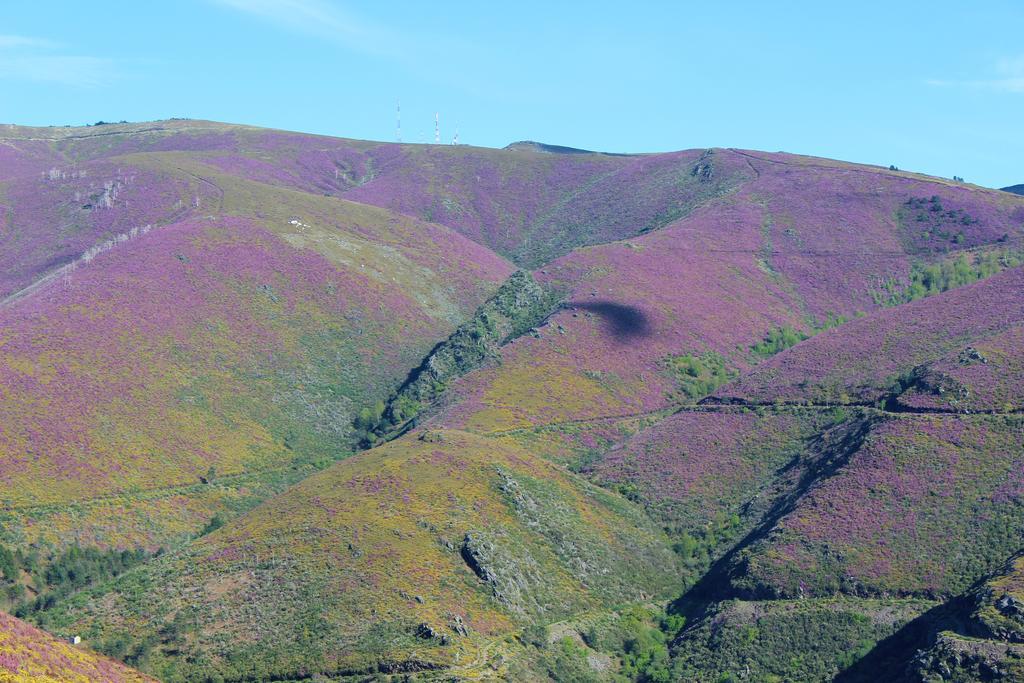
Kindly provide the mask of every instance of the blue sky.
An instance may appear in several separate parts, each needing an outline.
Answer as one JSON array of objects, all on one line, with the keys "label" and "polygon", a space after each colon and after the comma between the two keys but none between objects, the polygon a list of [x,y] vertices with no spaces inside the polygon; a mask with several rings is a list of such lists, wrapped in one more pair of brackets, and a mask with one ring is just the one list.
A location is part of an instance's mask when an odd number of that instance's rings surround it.
[{"label": "blue sky", "polygon": [[6,0],[0,18],[0,122],[27,124],[82,124],[102,120],[148,120],[178,116],[209,119],[360,138],[394,140],[396,99],[401,99],[404,141],[432,141],[434,111],[440,112],[442,137],[449,142],[457,126],[461,142],[494,147],[523,138],[605,151],[657,151],[717,145],[790,151],[900,167],[995,186],[1024,182],[1024,8],[1020,0],[984,2],[649,2],[348,2],[341,0],[175,0],[171,2]]}]

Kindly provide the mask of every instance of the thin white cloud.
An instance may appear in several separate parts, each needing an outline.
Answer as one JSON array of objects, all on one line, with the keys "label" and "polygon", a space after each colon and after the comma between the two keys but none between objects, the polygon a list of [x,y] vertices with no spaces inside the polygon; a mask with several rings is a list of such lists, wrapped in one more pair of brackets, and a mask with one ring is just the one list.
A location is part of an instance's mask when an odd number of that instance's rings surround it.
[{"label": "thin white cloud", "polygon": [[42,82],[86,88],[100,87],[109,84],[114,78],[114,67],[112,61],[107,59],[83,56],[31,55],[5,56],[0,54],[0,79]]},{"label": "thin white cloud", "polygon": [[93,88],[106,85],[115,79],[114,61],[104,58],[78,55],[59,54],[61,45],[46,39],[14,35],[0,35],[0,80],[16,80],[57,84],[82,88]]},{"label": "thin white cloud", "polygon": [[952,80],[932,79],[925,81],[929,85],[940,87],[963,87],[1009,93],[1024,94],[1024,55],[1004,58],[995,63],[992,78],[971,80]]},{"label": "thin white cloud", "polygon": [[272,26],[333,43],[347,50],[388,61],[427,80],[456,87],[463,90],[472,89],[472,85],[452,75],[452,64],[477,62],[485,58],[486,48],[456,33],[434,34],[429,35],[375,22],[348,10],[342,0],[205,0],[210,4],[248,15]]},{"label": "thin white cloud", "polygon": [[15,35],[0,35],[0,49],[21,48],[56,48],[57,44],[45,39]]},{"label": "thin white cloud", "polygon": [[400,41],[395,33],[387,29],[362,20],[336,5],[320,0],[210,0],[215,4],[252,15],[275,25],[340,43],[355,50],[372,54],[398,56]]},{"label": "thin white cloud", "polygon": [[1024,55],[1010,58],[1004,58],[998,61],[996,67],[997,71],[1004,74],[1008,74],[1018,76],[1024,76]]}]

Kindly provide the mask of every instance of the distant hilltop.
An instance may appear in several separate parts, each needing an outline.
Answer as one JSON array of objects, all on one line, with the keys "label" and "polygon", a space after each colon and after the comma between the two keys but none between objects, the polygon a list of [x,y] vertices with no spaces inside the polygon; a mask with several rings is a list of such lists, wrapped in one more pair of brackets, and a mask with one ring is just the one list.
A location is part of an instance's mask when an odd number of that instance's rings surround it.
[{"label": "distant hilltop", "polygon": [[583,154],[600,154],[610,156],[636,156],[632,154],[610,153],[600,152],[565,146],[548,144],[529,140],[512,142],[503,149],[508,150],[529,151],[553,154],[568,154],[572,155]]}]

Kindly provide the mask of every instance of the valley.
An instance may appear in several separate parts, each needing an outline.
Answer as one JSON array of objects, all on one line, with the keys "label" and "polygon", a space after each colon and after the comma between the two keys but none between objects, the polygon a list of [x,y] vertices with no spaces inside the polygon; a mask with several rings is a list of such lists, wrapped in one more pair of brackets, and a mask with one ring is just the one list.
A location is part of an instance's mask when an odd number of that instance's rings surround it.
[{"label": "valley", "polygon": [[214,681],[517,680],[592,681],[864,681],[1017,680],[1024,670],[1019,576],[1024,540],[1024,196],[933,176],[799,155],[721,148],[626,156],[521,142],[504,149],[368,142],[193,120],[73,128],[0,128],[0,554],[5,614],[0,622],[0,670],[25,651],[24,638],[56,649],[77,637],[74,674],[91,681],[88,667],[106,667],[108,680]]}]

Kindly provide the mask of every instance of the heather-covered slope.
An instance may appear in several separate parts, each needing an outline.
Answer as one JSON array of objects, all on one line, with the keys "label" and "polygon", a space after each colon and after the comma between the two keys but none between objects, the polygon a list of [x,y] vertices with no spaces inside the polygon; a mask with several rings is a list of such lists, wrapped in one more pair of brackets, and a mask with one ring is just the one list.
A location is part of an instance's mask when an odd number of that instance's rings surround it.
[{"label": "heather-covered slope", "polygon": [[[722,676],[779,676],[787,680],[871,680],[879,670],[891,671],[894,680],[930,680],[946,671],[946,680],[1013,680],[1020,656],[1015,646],[976,641],[979,629],[933,637],[936,630],[955,623],[956,596],[999,568],[1005,557],[1020,550],[1024,531],[1020,502],[1024,497],[1024,426],[1013,399],[1014,339],[1022,318],[1020,268],[976,284],[852,321],[784,351],[718,392],[731,400],[760,405],[744,408],[720,406],[686,410],[647,429],[597,460],[592,468],[601,478],[638,485],[637,493],[658,512],[687,511],[688,507],[734,515],[734,520],[701,528],[685,546],[697,562],[704,553],[721,557],[677,605],[692,621],[674,643],[673,673],[684,680],[717,680]],[[757,391],[794,387],[793,402],[835,402],[836,389],[818,376],[861,379],[839,387],[867,387],[872,400],[889,395],[889,374],[902,372],[910,378],[895,387],[897,399],[884,404],[899,412],[866,408],[788,407]],[[906,399],[921,396],[939,370],[955,375],[971,390],[957,394],[964,401],[938,405],[949,397],[950,378],[931,394],[936,405]],[[818,415],[820,435],[784,428],[800,415]],[[875,347],[884,351],[867,363],[859,350]],[[993,360],[968,344],[976,335]],[[929,642],[933,649],[916,660],[912,652]],[[779,379],[802,376],[812,381],[785,383]],[[757,438],[742,437],[755,424]],[[804,642],[795,634],[814,633]],[[973,415],[979,409],[999,414]],[[961,665],[965,672],[948,678]],[[949,607],[931,601],[951,600]]]},{"label": "heather-covered slope", "polygon": [[621,239],[662,227],[701,204],[726,193],[750,177],[749,169],[735,162],[719,164],[714,173],[703,172],[706,153],[696,150],[668,154],[612,157],[598,154],[555,155],[515,150],[485,153],[467,148],[406,147],[395,166],[381,162],[381,177],[347,193],[346,197],[444,223],[506,255],[522,265],[536,267],[577,247]]},{"label": "heather-covered slope", "polygon": [[413,670],[442,666],[472,669],[488,660],[480,648],[522,626],[559,620],[576,613],[673,593],[681,571],[664,535],[626,500],[592,486],[521,449],[455,430],[412,433],[394,442],[354,456],[310,478],[223,529],[121,578],[109,595],[81,596],[53,619],[60,632],[80,632],[96,647],[126,636],[152,643],[138,661],[165,680],[190,680],[216,672],[228,680],[257,680],[315,672]]},{"label": "heather-covered slope", "polygon": [[603,484],[618,486],[648,506],[653,515],[675,531],[693,538],[690,554],[706,553],[721,541],[716,535],[735,536],[766,511],[779,491],[773,490],[780,471],[792,467],[810,447],[809,440],[843,418],[832,413],[817,411],[758,412],[740,409],[684,410],[668,417],[631,438],[623,446],[614,448],[584,468],[585,472]]},{"label": "heather-covered slope", "polygon": [[14,178],[35,175],[51,167],[53,163],[57,162],[62,158],[48,142],[40,140],[23,139],[30,136],[21,135],[24,129],[11,125],[0,127],[0,182]]},{"label": "heather-covered slope", "polygon": [[190,178],[100,160],[94,162],[71,165],[56,162],[45,171],[0,182],[0,203],[4,204],[3,224],[0,233],[0,300],[10,297],[41,278],[75,262],[92,249],[138,230],[169,223],[198,213],[214,200],[210,187]]},{"label": "heather-covered slope", "polygon": [[[901,375],[924,363],[942,361],[949,366],[949,357],[963,360],[962,368],[953,373],[969,384],[976,381],[980,397],[963,406],[1001,410],[1007,402],[1013,410],[1020,407],[1012,381],[1020,349],[1013,346],[1014,330],[1024,319],[1024,268],[1018,267],[973,284],[854,320],[838,329],[825,332],[770,360],[714,393],[715,399],[748,403],[799,402],[824,403],[874,403],[886,398]],[[1010,384],[1004,385],[997,368],[970,370],[975,360],[970,349],[976,344],[986,345],[991,337],[993,354],[1010,374]],[[964,398],[973,396],[970,385]],[[908,375],[905,379],[909,383],[915,380]],[[923,385],[914,389],[920,394]]]},{"label": "heather-covered slope", "polygon": [[1024,409],[1024,324],[1017,324],[998,334],[981,339],[977,343],[918,367],[908,379],[908,386],[896,399],[897,405],[906,410],[980,412],[993,411],[1012,412]]},{"label": "heather-covered slope", "polygon": [[[818,681],[840,671],[1020,550],[1023,452],[1019,383],[1024,198],[939,179],[807,157],[723,149],[632,156],[369,143],[195,121],[78,129],[16,129],[1,136],[21,161],[0,185],[7,210],[0,255],[6,290],[30,286],[0,308],[0,470],[6,543],[149,545],[192,541],[39,613],[40,621],[173,680],[211,675],[237,680],[442,670],[436,676],[567,675],[561,655],[599,679],[709,679],[746,673]],[[634,642],[586,630],[598,622],[666,632]],[[823,647],[782,634],[819,627]],[[330,466],[353,446],[394,440]],[[679,598],[659,620],[650,601]],[[668,660],[667,649],[685,615],[690,621]],[[213,513],[235,518],[214,531]],[[575,629],[581,648],[558,637]]]},{"label": "heather-covered slope", "polygon": [[[892,649],[933,621],[934,600],[955,597],[1021,547],[1024,529],[1019,503],[1024,497],[1024,425],[1017,414],[963,415],[981,410],[999,413],[1016,412],[1016,337],[1022,318],[1020,268],[981,282],[849,322],[778,354],[719,391],[732,401],[757,405],[686,408],[625,440],[625,445],[589,456],[583,470],[645,503],[653,514],[686,534],[676,546],[689,566],[711,569],[680,601],[678,608],[694,621],[674,643],[672,672],[679,680],[718,680],[723,676],[779,676],[786,680],[829,680],[872,652],[906,667],[911,655]],[[889,395],[895,374],[908,373],[891,404],[897,414],[871,408],[780,405],[772,391],[781,377],[811,378],[794,384],[793,403],[835,403],[836,391],[813,390],[820,384],[831,388],[837,383],[817,376],[849,378],[847,385],[873,391],[871,402]],[[940,639],[946,664],[996,652],[994,645],[969,645],[953,658],[949,634]],[[870,658],[841,680],[866,680],[871,677]],[[949,414],[908,414],[924,410]]]},{"label": "heather-covered slope", "polygon": [[830,474],[808,490],[767,534],[735,557],[733,585],[743,595],[782,597],[825,596],[836,594],[947,597],[963,591],[1020,547],[1024,528],[1024,514],[1019,503],[1024,495],[1024,423],[1019,416],[939,416],[893,416],[874,423],[857,448]]},{"label": "heather-covered slope", "polygon": [[216,176],[221,217],[194,218],[135,232],[30,294],[0,308],[3,332],[0,348],[0,445],[6,541],[21,544],[40,538],[63,545],[72,530],[82,543],[154,546],[198,531],[219,508],[248,506],[272,490],[349,450],[353,419],[361,407],[385,398],[432,346],[469,315],[512,270],[506,261],[450,230],[358,204]]},{"label": "heather-covered slope", "polygon": [[[1003,234],[1020,240],[1024,203],[994,191],[972,190],[890,173],[784,155],[754,155],[724,149],[704,159],[711,168],[743,158],[758,175],[732,193],[697,208],[686,217],[659,230],[624,241],[578,249],[536,272],[540,282],[564,292],[564,304],[537,333],[503,348],[501,365],[474,373],[460,381],[438,423],[483,430],[500,430],[658,410],[666,407],[680,389],[671,367],[674,356],[717,354],[726,368],[746,369],[759,359],[750,349],[772,331],[786,326],[809,332],[833,319],[880,308],[883,282],[909,282],[914,262],[973,245],[1002,245]],[[971,222],[957,224],[966,238],[938,244],[916,233],[898,216],[910,197],[939,192],[947,205],[970,206]],[[1007,276],[994,295],[1011,297],[1018,276]],[[1009,314],[997,313],[995,321],[983,323],[981,330],[990,329]],[[816,358],[804,372],[822,372],[821,358]],[[942,335],[942,321],[935,322],[935,335]],[[932,353],[931,338],[920,343]]]},{"label": "heather-covered slope", "polygon": [[152,681],[149,677],[132,670],[117,662],[91,653],[81,648],[59,640],[21,621],[0,612],[0,681],[7,683],[90,683],[101,681],[108,683],[120,683]]},{"label": "heather-covered slope", "polygon": [[[658,155],[552,155],[529,150],[497,150],[460,146],[393,145],[298,134],[197,121],[166,121],[147,124],[109,125],[88,130],[12,128],[0,136],[2,142],[21,147],[47,144],[64,164],[47,170],[47,180],[64,181],[101,160],[119,160],[126,155],[178,152],[230,175],[312,193],[340,196],[446,225],[524,265],[538,265],[577,246],[619,239],[662,226],[696,206],[726,192],[750,176],[743,164],[695,172],[704,153],[698,150]],[[86,173],[92,180],[77,185],[98,189],[97,173]],[[24,165],[25,173],[38,166]]]}]

